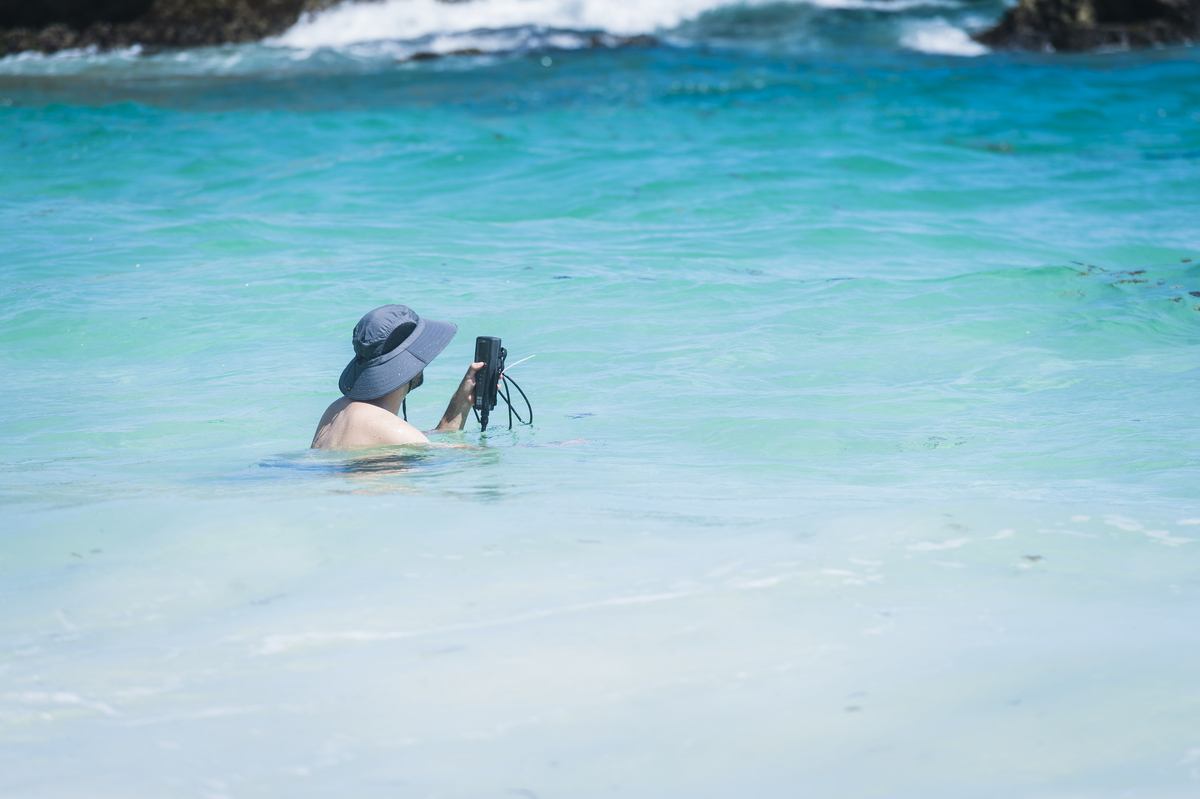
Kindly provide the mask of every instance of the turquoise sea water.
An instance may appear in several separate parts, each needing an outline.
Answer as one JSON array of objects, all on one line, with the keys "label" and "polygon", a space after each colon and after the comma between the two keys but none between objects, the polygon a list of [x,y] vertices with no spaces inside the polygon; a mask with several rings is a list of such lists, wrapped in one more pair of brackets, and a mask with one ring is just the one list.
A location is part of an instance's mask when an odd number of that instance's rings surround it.
[{"label": "turquoise sea water", "polygon": [[[18,797],[173,796],[1188,797],[1200,790],[1200,476],[1195,432],[1200,424],[1200,62],[1192,49],[1082,56],[943,55],[905,46],[901,28],[931,18],[778,5],[692,15],[657,47],[621,50],[553,49],[536,26],[516,51],[405,64],[385,48],[257,46],[166,55],[128,53],[0,60],[0,280],[0,514],[0,795]],[[536,410],[535,425],[448,437],[472,449],[380,450],[349,456],[305,449],[350,354],[350,332],[362,312],[393,301],[461,327],[409,403],[409,419],[431,428],[471,357],[475,335],[501,335]]]}]

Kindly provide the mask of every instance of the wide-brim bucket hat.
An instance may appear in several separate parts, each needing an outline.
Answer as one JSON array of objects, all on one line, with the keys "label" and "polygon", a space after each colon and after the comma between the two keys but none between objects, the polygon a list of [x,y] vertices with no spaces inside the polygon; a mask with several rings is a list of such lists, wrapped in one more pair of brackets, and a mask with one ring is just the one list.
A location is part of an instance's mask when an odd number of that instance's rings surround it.
[{"label": "wide-brim bucket hat", "polygon": [[422,318],[405,305],[385,305],[364,315],[354,329],[353,342],[356,356],[343,371],[339,380],[339,388],[343,395],[356,400],[370,400],[385,396],[399,388],[416,376],[445,348],[457,332],[457,325],[449,322]]}]

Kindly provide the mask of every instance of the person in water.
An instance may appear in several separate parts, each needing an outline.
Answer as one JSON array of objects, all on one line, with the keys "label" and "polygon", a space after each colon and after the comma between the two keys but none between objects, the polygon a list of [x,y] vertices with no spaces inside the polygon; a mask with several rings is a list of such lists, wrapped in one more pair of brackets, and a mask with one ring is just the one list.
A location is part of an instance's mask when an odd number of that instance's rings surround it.
[{"label": "person in water", "polygon": [[[423,383],[423,369],[446,347],[457,331],[456,324],[420,317],[408,307],[401,305],[385,305],[364,315],[353,330],[353,346],[356,354],[341,374],[339,388],[344,396],[331,404],[322,416],[311,444],[312,448],[356,448],[384,445],[429,443],[426,435],[397,415],[408,394]],[[476,374],[486,364],[472,363],[451,399],[439,424],[432,432],[461,431],[473,405]]]}]

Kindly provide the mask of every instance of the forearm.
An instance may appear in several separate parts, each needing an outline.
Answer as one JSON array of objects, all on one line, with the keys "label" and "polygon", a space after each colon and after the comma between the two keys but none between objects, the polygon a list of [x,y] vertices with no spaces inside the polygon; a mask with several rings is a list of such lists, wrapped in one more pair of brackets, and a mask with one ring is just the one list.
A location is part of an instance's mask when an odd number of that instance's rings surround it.
[{"label": "forearm", "polygon": [[457,432],[463,429],[468,415],[472,408],[474,399],[475,377],[479,369],[483,367],[485,363],[472,363],[468,369],[466,374],[451,399],[441,420],[433,432]]},{"label": "forearm", "polygon": [[440,422],[432,432],[453,432],[460,431],[464,428],[466,420],[470,412],[471,406],[458,403],[452,400]]}]

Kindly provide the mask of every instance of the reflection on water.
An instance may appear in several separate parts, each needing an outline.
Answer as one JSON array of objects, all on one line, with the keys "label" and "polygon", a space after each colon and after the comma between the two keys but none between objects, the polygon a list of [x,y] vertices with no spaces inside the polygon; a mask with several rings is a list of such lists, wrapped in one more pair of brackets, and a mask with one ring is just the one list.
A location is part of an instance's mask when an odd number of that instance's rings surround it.
[{"label": "reflection on water", "polygon": [[405,478],[415,475],[434,458],[430,453],[409,451],[390,451],[356,455],[343,461],[335,470],[342,475],[350,479],[354,487],[347,489],[352,493],[379,493],[412,492],[416,490]]},{"label": "reflection on water", "polygon": [[431,459],[428,454],[411,452],[399,453],[375,453],[353,457],[346,460],[338,470],[346,474],[380,476],[406,474],[416,471],[419,465]]},{"label": "reflection on water", "polygon": [[318,478],[347,480],[351,485],[333,486],[335,492],[375,493],[417,492],[415,482],[480,465],[495,464],[500,454],[497,449],[471,447],[416,447],[389,446],[351,451],[308,450],[282,454],[258,463],[264,469],[282,469],[294,475],[298,474]]},{"label": "reflection on water", "polygon": [[420,464],[433,461],[436,457],[432,452],[399,447],[380,447],[364,450],[347,451],[307,450],[297,453],[287,453],[261,461],[259,465],[265,469],[279,468],[321,475],[342,474],[372,474],[381,475],[414,473]]}]

